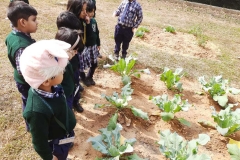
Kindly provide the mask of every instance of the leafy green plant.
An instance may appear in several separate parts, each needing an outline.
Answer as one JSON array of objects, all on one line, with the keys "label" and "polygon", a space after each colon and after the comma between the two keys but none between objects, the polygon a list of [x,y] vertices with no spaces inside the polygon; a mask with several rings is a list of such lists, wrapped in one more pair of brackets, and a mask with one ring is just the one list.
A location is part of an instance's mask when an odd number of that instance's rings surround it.
[{"label": "leafy green plant", "polygon": [[123,129],[122,128],[121,124],[117,123],[117,114],[114,114],[112,118],[111,118],[107,127],[105,128],[100,129],[99,131],[101,134],[95,137],[90,137],[87,141],[87,142],[91,142],[92,146],[95,150],[99,151],[103,154],[107,156],[103,158],[97,158],[94,160],[132,160],[130,159],[139,160],[143,160],[136,154],[132,154],[133,150],[133,145],[136,141],[136,139],[135,138],[129,139],[125,139],[119,132]]},{"label": "leafy green plant", "polygon": [[168,26],[164,28],[164,31],[172,33],[176,33],[176,31],[174,27],[172,26]]},{"label": "leafy green plant", "polygon": [[240,150],[236,144],[227,144],[228,151],[231,157],[231,160],[239,160],[240,158]]},{"label": "leafy green plant", "polygon": [[198,44],[199,46],[204,47],[205,47],[206,44],[208,40],[208,38],[205,34],[204,36],[202,29],[201,30],[200,26],[196,26],[192,27],[190,31],[188,33],[192,34],[197,38]]},{"label": "leafy green plant", "polygon": [[134,58],[130,55],[129,57],[125,58],[125,61],[124,59],[120,59],[117,63],[114,64],[116,65],[111,66],[111,68],[110,69],[120,74],[121,75],[123,84],[125,85],[131,82],[131,76],[136,76],[134,77],[140,78],[140,73],[143,72],[149,74],[150,74],[150,73],[149,69],[135,70],[133,68],[136,62],[136,59]]},{"label": "leafy green plant", "polygon": [[146,27],[142,26],[138,28],[135,34],[136,38],[137,37],[143,38],[145,33],[148,33],[149,31],[150,30]]},{"label": "leafy green plant", "polygon": [[228,136],[233,133],[240,130],[240,109],[236,109],[235,111],[231,111],[231,108],[234,106],[232,105],[223,110],[222,110],[217,114],[214,108],[215,107],[211,107],[212,111],[213,109],[212,117],[214,118],[214,122],[218,123],[216,128],[219,133],[224,136]]},{"label": "leafy green plant", "polygon": [[167,88],[171,90],[171,89],[175,88],[179,90],[181,92],[183,90],[182,88],[182,84],[183,83],[179,82],[181,78],[184,74],[181,74],[181,73],[183,69],[181,68],[177,68],[173,74],[173,71],[166,67],[165,66],[164,71],[160,76],[160,80],[164,82],[166,84]]},{"label": "leafy green plant", "polygon": [[128,104],[128,100],[129,102],[132,98],[131,95],[133,91],[130,86],[130,83],[129,83],[123,87],[122,90],[121,95],[118,95],[118,93],[114,92],[112,96],[108,96],[104,94],[102,94],[102,97],[106,99],[110,104],[95,104],[95,109],[98,108],[109,107],[113,107],[117,109],[117,112],[121,111],[124,108],[129,108],[135,116],[139,117],[143,119],[148,120],[149,118],[147,114],[140,109],[135,108],[134,106],[129,106]]},{"label": "leafy green plant", "polygon": [[170,159],[171,160],[211,160],[211,158],[207,155],[204,154],[200,155],[197,154],[198,150],[198,145],[205,145],[210,139],[210,137],[208,135],[204,134],[199,134],[199,138],[198,139],[194,139],[190,141],[187,141],[182,138],[184,137],[179,136],[176,132],[172,133],[171,134],[170,130],[166,130],[161,132],[160,133],[160,140],[158,143],[160,146],[160,151],[165,157]]},{"label": "leafy green plant", "polygon": [[[162,119],[167,122],[173,119],[174,119],[174,114],[180,111],[188,111],[189,107],[191,106],[188,102],[187,100],[181,100],[181,96],[177,94],[175,94],[172,100],[168,100],[168,96],[165,94],[161,96],[152,97],[151,95],[149,98],[153,103],[157,105],[162,112],[160,114]],[[182,124],[190,126],[190,123],[183,118],[180,118],[176,120],[179,120]]]},{"label": "leafy green plant", "polygon": [[228,101],[228,93],[231,93],[235,95],[240,93],[240,90],[235,88],[231,87],[228,86],[228,80],[224,80],[221,75],[220,76],[216,76],[212,78],[211,78],[209,82],[205,81],[205,80],[204,76],[198,78],[198,80],[201,84],[202,85],[202,89],[206,92],[208,92],[211,97],[212,97],[214,101],[217,101],[220,106],[225,108],[229,105],[227,105]]}]

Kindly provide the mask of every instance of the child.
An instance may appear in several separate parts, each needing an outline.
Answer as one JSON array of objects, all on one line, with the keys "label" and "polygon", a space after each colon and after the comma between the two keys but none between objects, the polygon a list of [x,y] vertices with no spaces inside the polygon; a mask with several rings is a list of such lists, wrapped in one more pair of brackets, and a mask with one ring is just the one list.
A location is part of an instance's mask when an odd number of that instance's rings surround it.
[{"label": "child", "polygon": [[[83,26],[81,22],[79,20],[72,12],[67,11],[60,13],[60,14],[57,18],[57,26],[58,28],[62,27],[66,27],[72,29],[78,30],[80,34],[81,39],[79,45],[78,50],[83,50],[84,46],[83,42],[82,41],[83,37],[81,29],[83,28]],[[80,92],[81,92],[84,90],[82,86],[80,85],[79,70],[80,64],[79,59],[79,55],[75,56],[70,60],[74,74],[75,85],[73,103],[73,109],[80,113],[84,111],[84,110],[80,104],[79,101],[81,96]]]},{"label": "child", "polygon": [[65,97],[61,84],[63,77],[63,73],[68,61],[68,55],[65,50],[69,49],[70,45],[62,41],[54,40],[42,40],[31,45],[24,50],[20,59],[20,68],[23,76],[28,84],[31,86],[26,107],[24,111],[23,116],[30,126],[30,132],[32,136],[32,141],[35,151],[40,155],[42,159],[47,160],[57,159],[60,160],[66,160],[70,146],[72,146],[74,138],[74,134],[73,130],[76,124],[76,119],[71,109],[67,106]]},{"label": "child", "polygon": [[28,4],[29,4],[29,1],[27,0],[10,0],[10,2],[17,1],[22,1]]},{"label": "child", "polygon": [[119,53],[121,48],[121,43],[122,45],[122,58],[126,59],[127,51],[129,44],[133,36],[134,32],[135,29],[138,28],[138,27],[142,21],[143,18],[142,9],[139,3],[135,0],[123,0],[122,2],[116,11],[114,12],[114,16],[118,16],[118,23],[115,27],[114,40],[115,38],[115,48],[114,52],[115,56],[115,58],[117,61],[119,57]]},{"label": "child", "polygon": [[[22,108],[24,111],[26,104],[28,95],[28,91],[30,87],[25,81],[21,73],[19,65],[20,65],[20,59],[21,55],[25,48],[35,42],[35,40],[31,38],[30,33],[32,33],[36,32],[38,24],[36,20],[37,16],[37,11],[31,6],[24,2],[20,1],[14,1],[9,4],[7,15],[13,26],[12,31],[7,37],[5,41],[8,51],[8,57],[14,69],[14,80],[16,81],[16,85],[18,89],[22,96],[22,101],[23,103]],[[27,129],[28,131],[28,126]]]},{"label": "child", "polygon": [[93,79],[93,75],[98,64],[97,58],[98,58],[100,47],[100,43],[99,32],[96,20],[93,17],[95,13],[95,4],[91,1],[89,1],[87,5],[87,13],[90,18],[90,24],[92,28],[92,34],[87,34],[86,47],[87,47],[90,54],[91,64],[91,66],[86,77],[87,81],[87,85],[95,85],[95,83]]},{"label": "child", "polygon": [[[90,20],[86,12],[87,5],[87,1],[83,0],[69,0],[67,6],[67,10],[75,14],[75,16],[79,18],[80,22],[83,24],[83,28],[79,28],[83,31],[83,43],[85,46],[86,42],[86,37],[88,34],[91,35],[92,29],[90,24]],[[80,66],[79,67],[79,74],[84,85],[85,84],[86,86],[90,86],[84,72],[85,69],[89,68],[91,64],[90,55],[86,47],[84,49],[80,50],[78,50],[79,62]]]},{"label": "child", "polygon": [[[80,37],[77,31],[69,29],[70,28],[60,27],[55,37],[55,39],[57,39],[68,43],[72,46],[71,47],[67,52],[69,56],[69,60],[70,60],[74,57],[77,52],[78,48],[80,48],[82,44]],[[68,106],[72,109],[74,96],[75,83],[74,74],[72,66],[72,64],[68,62],[68,63],[63,76],[62,87],[63,87],[67,102]],[[78,111],[80,111],[79,109]]]}]

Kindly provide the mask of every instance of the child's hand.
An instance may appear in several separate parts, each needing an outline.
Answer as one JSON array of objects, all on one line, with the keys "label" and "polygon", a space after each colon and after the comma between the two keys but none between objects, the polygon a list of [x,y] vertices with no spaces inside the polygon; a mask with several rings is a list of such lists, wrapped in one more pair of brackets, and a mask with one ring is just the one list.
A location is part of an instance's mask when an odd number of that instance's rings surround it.
[{"label": "child's hand", "polygon": [[112,15],[112,17],[116,17],[116,12],[114,11]]},{"label": "child's hand", "polygon": [[132,31],[135,35],[136,29],[136,28],[132,28]]},{"label": "child's hand", "polygon": [[100,46],[97,46],[98,51],[100,51]]},{"label": "child's hand", "polygon": [[90,19],[89,16],[86,16],[85,20],[88,25],[90,23]]},{"label": "child's hand", "polygon": [[57,157],[53,155],[53,159],[51,160],[58,160],[58,158]]}]

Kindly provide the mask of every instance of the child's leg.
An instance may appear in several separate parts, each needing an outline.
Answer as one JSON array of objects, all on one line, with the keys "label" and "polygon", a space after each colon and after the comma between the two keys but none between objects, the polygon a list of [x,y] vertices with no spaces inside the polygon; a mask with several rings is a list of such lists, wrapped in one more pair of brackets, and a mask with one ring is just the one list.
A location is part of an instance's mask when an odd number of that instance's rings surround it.
[{"label": "child's leg", "polygon": [[80,93],[81,90],[80,89],[81,87],[79,83],[80,79],[79,78],[79,72],[78,70],[74,72],[75,87],[74,92],[73,104],[73,108],[78,112],[83,112],[83,108],[82,107],[79,103],[80,97],[81,96]]},{"label": "child's leg", "polygon": [[133,36],[132,28],[130,26],[129,28],[125,28],[124,31],[124,36],[122,46],[122,57],[125,58],[126,58],[127,52],[128,47],[129,49],[129,44]]},{"label": "child's leg", "polygon": [[98,63],[93,63],[89,70],[87,77],[88,80],[91,85],[95,85],[96,84],[94,80],[93,81],[93,76],[96,69],[98,65]]},{"label": "child's leg", "polygon": [[121,48],[121,44],[123,41],[124,36],[123,38],[124,34],[123,36],[123,30],[119,24],[115,26],[114,38],[115,40],[115,48],[114,52],[117,57],[119,56],[119,52]]},{"label": "child's leg", "polygon": [[[31,87],[27,84],[23,84],[16,82],[16,86],[17,86],[19,92],[21,93],[22,97],[22,113],[26,107],[27,100],[28,96],[28,92],[30,88]],[[28,132],[29,130],[29,126],[25,120],[26,124],[26,128]]]},{"label": "child's leg", "polygon": [[[65,135],[64,137],[59,139],[55,139],[49,142],[49,145],[52,150],[53,155],[57,157],[58,159],[59,160],[66,160],[68,155],[69,150],[72,145],[72,143],[68,143],[59,145],[58,143],[60,139],[67,138]],[[69,136],[69,137],[73,137],[75,135],[74,131],[72,131]]]}]

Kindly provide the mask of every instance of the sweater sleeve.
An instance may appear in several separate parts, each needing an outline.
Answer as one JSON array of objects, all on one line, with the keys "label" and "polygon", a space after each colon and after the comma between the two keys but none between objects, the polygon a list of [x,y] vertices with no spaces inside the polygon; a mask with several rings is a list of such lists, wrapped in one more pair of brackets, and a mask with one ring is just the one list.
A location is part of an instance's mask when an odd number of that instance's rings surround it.
[{"label": "sweater sleeve", "polygon": [[136,15],[136,18],[137,16],[136,21],[133,28],[138,28],[138,27],[142,21],[143,19],[143,15],[141,6],[139,4]]},{"label": "sweater sleeve", "polygon": [[48,135],[49,129],[48,131],[49,125],[49,121],[46,115],[40,113],[34,112],[27,112],[24,116],[30,127],[30,131],[32,136],[32,142],[34,146],[35,151],[39,154],[42,159],[47,160],[52,160],[53,157],[52,154],[51,148],[49,147],[48,140]]},{"label": "sweater sleeve", "polygon": [[97,41],[97,46],[100,46],[100,40],[98,26],[96,21],[96,30],[97,38],[96,43]]}]

